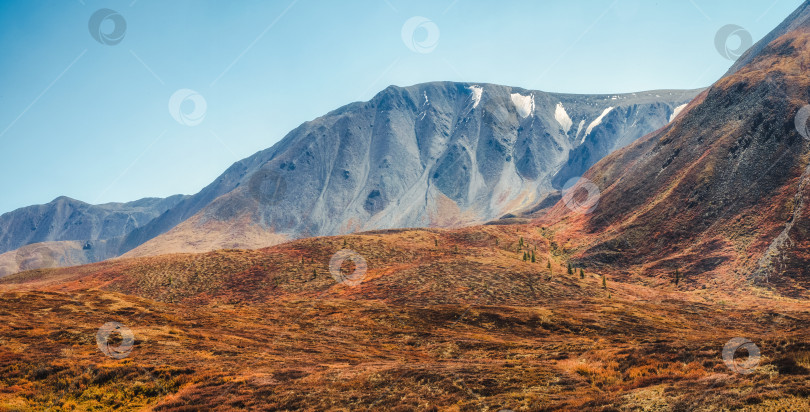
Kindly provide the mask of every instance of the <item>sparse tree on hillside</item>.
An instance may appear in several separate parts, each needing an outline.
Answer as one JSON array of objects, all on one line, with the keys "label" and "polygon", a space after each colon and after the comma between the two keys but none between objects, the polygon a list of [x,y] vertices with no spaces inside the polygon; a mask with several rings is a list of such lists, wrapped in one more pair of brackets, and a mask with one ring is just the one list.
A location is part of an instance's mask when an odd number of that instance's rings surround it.
[{"label": "sparse tree on hillside", "polygon": [[531,262],[534,263],[536,262],[535,254],[533,250],[531,253]]},{"label": "sparse tree on hillside", "polygon": [[527,261],[527,252],[524,251],[523,256],[523,261]]},{"label": "sparse tree on hillside", "polygon": [[522,248],[524,245],[524,241],[522,235],[519,239],[519,248]]},{"label": "sparse tree on hillside", "polygon": [[347,239],[344,238],[343,245],[344,248],[348,247],[347,246]]},{"label": "sparse tree on hillside", "polygon": [[571,263],[569,261],[567,268],[567,272],[569,275],[574,273],[573,270]]},{"label": "sparse tree on hillside", "polygon": [[580,278],[583,279],[585,278],[584,272],[582,268],[580,268]]},{"label": "sparse tree on hillside", "polygon": [[603,289],[607,290],[606,280],[606,276],[604,275],[602,275],[602,285]]},{"label": "sparse tree on hillside", "polygon": [[434,243],[435,247],[438,247],[438,239],[436,238],[434,238]]},{"label": "sparse tree on hillside", "polygon": [[680,276],[679,270],[676,267],[674,282],[676,286],[679,284]]},{"label": "sparse tree on hillside", "polygon": [[550,257],[547,261],[547,268],[550,269],[551,269],[551,262]]}]

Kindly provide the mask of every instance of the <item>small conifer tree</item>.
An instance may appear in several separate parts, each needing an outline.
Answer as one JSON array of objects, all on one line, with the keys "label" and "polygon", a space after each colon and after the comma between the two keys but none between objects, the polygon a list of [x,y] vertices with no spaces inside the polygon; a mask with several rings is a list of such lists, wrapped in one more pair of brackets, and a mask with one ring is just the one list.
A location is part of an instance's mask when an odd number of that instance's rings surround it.
[{"label": "small conifer tree", "polygon": [[580,268],[580,278],[583,279],[585,278],[584,272],[582,268]]},{"label": "small conifer tree", "polygon": [[602,285],[603,289],[607,290],[606,280],[606,276],[604,275],[602,275]]},{"label": "small conifer tree", "polygon": [[438,239],[436,238],[434,238],[434,244],[437,248],[438,246]]},{"label": "small conifer tree", "polygon": [[535,254],[534,251],[532,251],[531,256],[531,262],[534,263],[536,262]]},{"label": "small conifer tree", "polygon": [[676,267],[675,276],[674,282],[676,286],[679,284],[680,276],[679,270]]},{"label": "small conifer tree", "polygon": [[550,269],[551,269],[551,264],[550,257],[547,262],[547,268]]},{"label": "small conifer tree", "polygon": [[569,274],[573,274],[573,269],[570,262],[569,261],[567,268],[567,273]]}]

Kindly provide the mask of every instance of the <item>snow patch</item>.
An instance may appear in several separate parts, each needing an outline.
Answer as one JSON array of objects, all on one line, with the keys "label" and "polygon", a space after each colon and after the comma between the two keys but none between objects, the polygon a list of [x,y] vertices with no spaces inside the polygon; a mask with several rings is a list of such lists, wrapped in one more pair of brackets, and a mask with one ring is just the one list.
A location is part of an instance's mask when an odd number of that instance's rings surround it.
[{"label": "snow patch", "polygon": [[482,96],[483,88],[480,86],[469,86],[468,89],[471,90],[472,94],[473,102],[473,108],[476,108],[480,102]]},{"label": "snow patch", "polygon": [[671,115],[669,119],[669,122],[672,122],[681,112],[687,105],[688,103],[676,107]]},{"label": "snow patch", "polygon": [[524,118],[532,114],[534,107],[534,99],[532,94],[525,96],[521,95],[517,93],[511,93],[511,99],[516,108],[519,115]]},{"label": "snow patch", "polygon": [[426,91],[423,91],[425,101],[424,102],[425,105],[428,104],[429,100],[428,99],[428,95],[427,97]]},{"label": "snow patch", "polygon": [[581,132],[584,125],[585,120],[583,119],[582,119],[579,124],[578,127],[575,137],[575,139],[578,137]]},{"label": "snow patch", "polygon": [[573,123],[561,102],[556,105],[554,116],[557,121],[560,125],[566,134],[568,133]]},{"label": "snow patch", "polygon": [[590,123],[586,130],[585,134],[582,139],[583,144],[585,140],[588,135],[592,132],[594,128],[600,124],[605,116],[613,110],[613,107],[608,107],[593,121]]}]

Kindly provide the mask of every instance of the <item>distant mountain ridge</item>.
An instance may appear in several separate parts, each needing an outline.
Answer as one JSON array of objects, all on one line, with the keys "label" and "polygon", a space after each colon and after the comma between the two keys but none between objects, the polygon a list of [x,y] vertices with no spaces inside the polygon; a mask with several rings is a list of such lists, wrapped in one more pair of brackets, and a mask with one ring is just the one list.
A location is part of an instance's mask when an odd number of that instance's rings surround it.
[{"label": "distant mountain ridge", "polygon": [[[677,111],[701,90],[667,90],[611,95],[578,95],[551,93],[483,83],[434,82],[406,87],[389,86],[369,101],[352,103],[294,129],[276,145],[234,164],[206,188],[192,196],[175,196],[163,202],[154,199],[155,211],[144,214],[139,210],[111,213],[107,209],[73,205],[70,214],[53,205],[32,215],[54,216],[53,224],[26,234],[30,211],[9,213],[0,240],[7,250],[36,242],[104,240],[104,253],[85,257],[88,262],[116,256],[202,251],[220,248],[260,247],[299,237],[340,234],[361,230],[426,226],[451,227],[480,223],[531,207],[559,189],[567,177],[580,174],[606,154],[666,125]],[[75,243],[66,247],[75,255]],[[61,246],[55,255],[65,253]]]},{"label": "distant mountain ridge", "polygon": [[62,196],[47,204],[24,207],[0,216],[0,254],[29,244],[50,241],[76,240],[85,241],[107,240],[120,237],[145,224],[177,205],[186,196],[176,195],[168,198],[146,198],[126,203],[111,203],[96,205],[91,205],[77,200]]},{"label": "distant mountain ridge", "polygon": [[166,198],[146,198],[126,203],[112,203],[93,205],[62,196],[46,204],[25,207],[0,215],[0,276],[25,269],[31,269],[43,266],[60,266],[98,261],[118,256],[124,237],[133,230],[146,224],[177,205],[186,196],[176,195]]}]

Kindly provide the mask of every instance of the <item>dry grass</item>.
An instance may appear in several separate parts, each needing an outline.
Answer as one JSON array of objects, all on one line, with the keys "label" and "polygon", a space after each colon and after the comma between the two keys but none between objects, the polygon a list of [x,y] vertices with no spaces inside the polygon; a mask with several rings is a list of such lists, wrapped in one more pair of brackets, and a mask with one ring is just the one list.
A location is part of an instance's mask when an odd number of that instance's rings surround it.
[{"label": "dry grass", "polygon": [[[568,252],[550,230],[526,224],[451,230],[409,230],[301,240],[257,251],[225,250],[196,255],[172,255],[106,262],[81,267],[22,273],[0,281],[0,409],[86,410],[90,409],[219,410],[246,409],[279,410],[656,410],[708,410],[782,407],[787,398],[806,403],[810,346],[803,341],[808,307],[797,301],[741,291],[731,298],[721,288],[684,292],[665,284],[631,282],[607,272],[608,290],[602,289],[601,273],[567,274]],[[723,363],[720,352],[726,341],[739,335],[753,340],[763,352],[760,366],[750,376],[733,373]],[[95,333],[107,321],[117,321],[131,328],[137,339],[133,352],[124,360],[107,359],[96,346]],[[365,280],[357,287],[336,284],[327,270],[331,255],[346,246],[367,258],[369,270]],[[534,263],[521,259],[527,248],[540,258]]]}]

